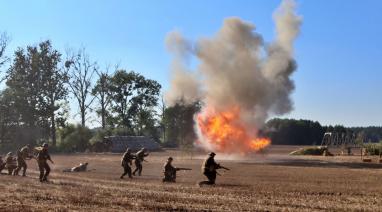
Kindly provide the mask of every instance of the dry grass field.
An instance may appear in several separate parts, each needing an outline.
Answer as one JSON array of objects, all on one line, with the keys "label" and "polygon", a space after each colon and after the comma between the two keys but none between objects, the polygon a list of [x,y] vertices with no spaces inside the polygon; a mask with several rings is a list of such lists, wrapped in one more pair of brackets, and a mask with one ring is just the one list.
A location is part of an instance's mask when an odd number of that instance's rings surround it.
[{"label": "dry grass field", "polygon": [[[39,183],[35,161],[28,161],[29,169],[27,177],[14,177],[3,174],[0,177],[0,211],[281,211],[382,211],[382,166],[376,163],[368,164],[361,164],[359,157],[353,156],[322,157],[296,156],[288,156],[287,152],[292,151],[292,147],[272,147],[266,154],[253,156],[246,159],[231,160],[231,158],[218,155],[216,160],[232,170],[219,173],[223,176],[218,176],[217,185],[212,187],[198,187],[195,183],[204,179],[200,172],[200,166],[205,155],[196,154],[192,157],[180,151],[169,150],[164,152],[153,153],[147,158],[148,162],[144,164],[143,176],[132,179],[119,179],[122,169],[120,165],[120,155],[114,154],[89,154],[51,155],[56,164],[52,165],[50,183]],[[161,179],[161,170],[164,162],[169,155],[174,157],[174,165],[194,169],[190,172],[183,171],[179,172],[176,184],[162,184]],[[88,162],[90,171],[82,173],[63,173],[62,170],[80,162]]]}]

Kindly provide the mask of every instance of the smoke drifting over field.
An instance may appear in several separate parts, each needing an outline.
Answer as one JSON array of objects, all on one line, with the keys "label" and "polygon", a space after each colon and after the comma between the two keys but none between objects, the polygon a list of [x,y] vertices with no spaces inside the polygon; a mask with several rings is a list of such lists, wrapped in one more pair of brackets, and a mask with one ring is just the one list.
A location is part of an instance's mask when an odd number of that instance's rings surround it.
[{"label": "smoke drifting over field", "polygon": [[[175,31],[168,34],[166,41],[167,46],[174,56],[172,65],[171,86],[165,97],[168,104],[173,106],[176,102],[191,103],[199,99],[205,103],[201,112],[195,119],[197,123],[196,127],[199,137],[199,143],[206,149],[225,152],[245,152],[262,149],[262,145],[253,148],[258,132],[270,115],[280,115],[290,112],[293,107],[290,95],[294,88],[294,84],[290,77],[296,69],[296,64],[293,58],[293,43],[299,32],[302,18],[295,14],[295,2],[291,0],[284,0],[273,15],[276,25],[276,37],[271,43],[265,44],[262,36],[255,31],[255,25],[235,17],[225,19],[223,25],[214,37],[206,39],[200,39],[196,44],[186,40],[179,32]],[[199,63],[196,71],[189,70],[187,63],[190,56],[195,56]],[[218,128],[224,132],[216,132]],[[236,135],[238,130],[240,135]]]}]

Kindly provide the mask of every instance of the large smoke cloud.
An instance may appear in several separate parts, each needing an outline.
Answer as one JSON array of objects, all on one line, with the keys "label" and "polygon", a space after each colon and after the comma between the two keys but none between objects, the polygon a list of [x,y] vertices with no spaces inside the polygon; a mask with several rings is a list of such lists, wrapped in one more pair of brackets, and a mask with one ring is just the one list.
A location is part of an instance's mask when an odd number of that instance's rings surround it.
[{"label": "large smoke cloud", "polygon": [[[239,107],[241,111],[241,120],[248,129],[259,129],[271,114],[284,114],[292,110],[293,106],[290,95],[294,88],[294,84],[290,77],[297,67],[293,57],[293,42],[299,33],[301,18],[295,12],[295,3],[291,0],[284,0],[273,15],[276,25],[276,37],[273,42],[265,44],[261,35],[255,32],[255,25],[235,17],[225,19],[222,27],[213,38],[201,39],[195,44],[183,38],[180,33],[176,31],[168,34],[166,41],[168,48],[174,55],[172,70],[171,86],[165,97],[166,102],[171,105],[177,102],[191,103],[197,100],[203,101],[207,107],[217,110],[224,110],[231,107]],[[188,69],[187,61],[190,56],[196,56],[199,63],[196,72]]]}]

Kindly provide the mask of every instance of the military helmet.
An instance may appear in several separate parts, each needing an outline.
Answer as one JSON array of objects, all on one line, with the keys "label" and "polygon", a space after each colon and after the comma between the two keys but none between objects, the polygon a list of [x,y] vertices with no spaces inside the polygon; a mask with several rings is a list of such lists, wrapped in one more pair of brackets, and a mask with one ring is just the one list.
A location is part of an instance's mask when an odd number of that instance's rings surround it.
[{"label": "military helmet", "polygon": [[213,152],[211,152],[207,155],[211,156],[215,156],[216,154]]},{"label": "military helmet", "polygon": [[50,146],[46,143],[44,143],[43,142],[42,147],[45,147],[43,148]]},{"label": "military helmet", "polygon": [[126,150],[126,152],[130,152],[131,151],[128,147]]},{"label": "military helmet", "polygon": [[171,157],[167,157],[169,158],[167,159],[172,161],[174,159]]},{"label": "military helmet", "polygon": [[9,156],[14,154],[12,152],[8,152],[7,155]]}]

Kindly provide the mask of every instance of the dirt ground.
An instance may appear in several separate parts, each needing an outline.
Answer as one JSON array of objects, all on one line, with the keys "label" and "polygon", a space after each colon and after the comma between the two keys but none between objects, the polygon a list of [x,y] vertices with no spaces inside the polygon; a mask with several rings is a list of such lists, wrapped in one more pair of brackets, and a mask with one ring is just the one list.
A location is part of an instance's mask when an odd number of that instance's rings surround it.
[{"label": "dirt ground", "polygon": [[[253,155],[248,158],[243,158],[221,155],[217,155],[216,160],[232,171],[220,171],[217,181],[217,185],[210,187],[198,187],[197,182],[205,179],[201,174],[200,167],[205,155],[201,153],[188,153],[172,150],[151,153],[144,165],[143,176],[132,179],[118,179],[123,169],[120,165],[120,154],[88,154],[52,155],[55,164],[51,165],[52,171],[49,183],[39,183],[36,161],[28,161],[29,168],[27,177],[18,176],[14,177],[6,175],[4,169],[0,179],[0,211],[378,211],[382,210],[382,165],[376,162],[378,158],[373,158],[373,162],[368,164],[362,163],[359,156],[337,156],[333,157],[313,156],[290,156],[286,154],[296,147],[274,146],[264,153]],[[170,155],[174,157],[174,165],[179,167],[192,168],[192,171],[182,171],[178,173],[177,183],[161,183],[162,167],[166,159]],[[63,170],[81,162],[88,162],[90,171],[81,173],[64,173]]]}]

